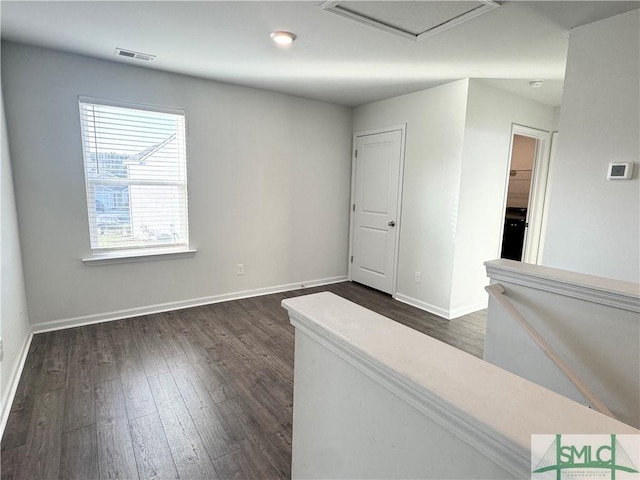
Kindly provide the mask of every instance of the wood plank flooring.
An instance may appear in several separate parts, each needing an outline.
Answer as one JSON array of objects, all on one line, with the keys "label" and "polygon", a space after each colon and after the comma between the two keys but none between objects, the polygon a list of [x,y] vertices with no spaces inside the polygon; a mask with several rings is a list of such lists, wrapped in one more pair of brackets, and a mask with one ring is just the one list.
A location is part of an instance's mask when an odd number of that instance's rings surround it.
[{"label": "wood plank flooring", "polygon": [[324,291],[332,292],[481,358],[486,320],[484,311],[448,321],[395,301],[391,297],[358,284],[344,283],[211,305],[35,335],[1,443],[1,480],[22,479],[266,479],[290,477],[294,331],[280,303],[284,298]]}]

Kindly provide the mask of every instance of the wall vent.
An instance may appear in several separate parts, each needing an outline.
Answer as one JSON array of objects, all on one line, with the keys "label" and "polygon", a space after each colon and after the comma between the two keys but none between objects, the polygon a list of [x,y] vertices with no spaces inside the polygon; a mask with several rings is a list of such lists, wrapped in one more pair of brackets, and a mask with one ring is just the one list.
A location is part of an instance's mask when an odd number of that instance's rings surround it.
[{"label": "wall vent", "polygon": [[157,57],[154,55],[152,55],[133,51],[119,48],[116,48],[114,54],[117,56],[131,58],[139,60],[148,61],[152,61]]}]

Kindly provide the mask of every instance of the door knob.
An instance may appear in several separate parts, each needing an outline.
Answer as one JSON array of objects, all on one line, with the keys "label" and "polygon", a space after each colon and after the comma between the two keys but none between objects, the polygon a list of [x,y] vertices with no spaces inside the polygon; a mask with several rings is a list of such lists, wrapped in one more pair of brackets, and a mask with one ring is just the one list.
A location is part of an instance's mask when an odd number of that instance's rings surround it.
[{"label": "door knob", "polygon": [[389,223],[388,221],[388,226],[393,227],[396,225],[395,221],[390,221]]}]

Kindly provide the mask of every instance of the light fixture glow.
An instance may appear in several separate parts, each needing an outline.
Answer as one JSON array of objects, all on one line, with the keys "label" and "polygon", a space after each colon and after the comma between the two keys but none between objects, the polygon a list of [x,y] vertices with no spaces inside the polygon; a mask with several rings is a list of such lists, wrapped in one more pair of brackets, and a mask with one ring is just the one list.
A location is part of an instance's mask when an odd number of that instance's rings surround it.
[{"label": "light fixture glow", "polygon": [[296,35],[290,32],[282,31],[275,31],[270,34],[270,38],[276,43],[280,45],[289,45],[296,39]]},{"label": "light fixture glow", "polygon": [[534,79],[529,82],[529,86],[532,88],[541,88],[544,82],[542,79]]}]

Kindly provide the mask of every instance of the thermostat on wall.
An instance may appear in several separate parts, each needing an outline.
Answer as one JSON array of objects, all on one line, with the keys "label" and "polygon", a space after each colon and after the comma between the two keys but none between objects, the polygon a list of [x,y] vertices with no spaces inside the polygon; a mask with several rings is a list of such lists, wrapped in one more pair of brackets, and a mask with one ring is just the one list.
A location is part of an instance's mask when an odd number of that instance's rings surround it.
[{"label": "thermostat on wall", "polygon": [[632,178],[633,168],[634,162],[611,162],[608,169],[607,180],[627,180]]}]

